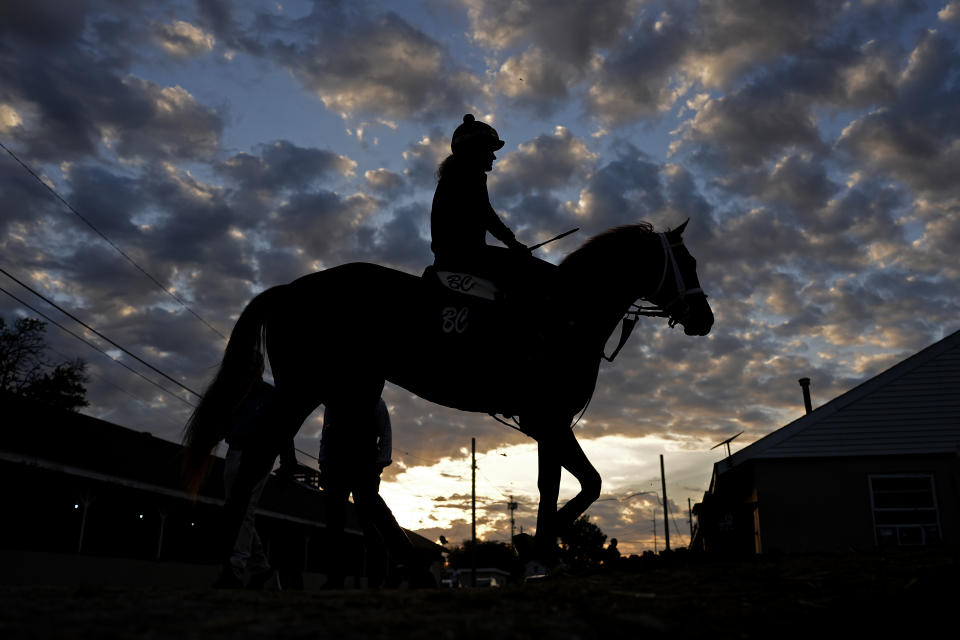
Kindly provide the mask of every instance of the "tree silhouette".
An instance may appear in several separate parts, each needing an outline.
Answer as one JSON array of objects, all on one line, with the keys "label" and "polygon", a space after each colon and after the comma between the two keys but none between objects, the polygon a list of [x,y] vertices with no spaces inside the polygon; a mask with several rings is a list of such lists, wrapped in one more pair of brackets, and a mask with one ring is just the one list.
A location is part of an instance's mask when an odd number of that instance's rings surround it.
[{"label": "tree silhouette", "polygon": [[589,516],[583,515],[574,522],[561,536],[561,547],[566,561],[569,565],[582,567],[596,565],[602,559],[604,550],[603,546],[607,537],[598,526],[589,521]]},{"label": "tree silhouette", "polygon": [[76,410],[89,404],[85,398],[87,377],[85,373],[86,363],[79,358],[58,363],[51,363],[46,356],[47,347],[44,338],[46,323],[33,318],[19,318],[10,329],[5,320],[0,317],[0,391],[20,395],[61,409]]}]

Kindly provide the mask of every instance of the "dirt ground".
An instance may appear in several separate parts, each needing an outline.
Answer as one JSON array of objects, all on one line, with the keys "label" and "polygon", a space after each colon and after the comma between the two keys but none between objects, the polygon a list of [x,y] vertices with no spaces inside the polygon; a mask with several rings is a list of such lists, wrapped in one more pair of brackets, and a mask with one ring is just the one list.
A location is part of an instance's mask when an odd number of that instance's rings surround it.
[{"label": "dirt ground", "polygon": [[548,638],[727,638],[838,637],[922,637],[945,625],[953,638],[960,599],[960,556],[956,550],[942,550],[908,553],[828,556],[788,556],[725,560],[682,553],[627,562],[612,571],[564,572],[539,582],[494,589],[368,590],[257,592],[141,587],[116,588],[96,586],[0,586],[0,638],[138,638],[354,638],[427,639],[498,638],[542,640]]}]

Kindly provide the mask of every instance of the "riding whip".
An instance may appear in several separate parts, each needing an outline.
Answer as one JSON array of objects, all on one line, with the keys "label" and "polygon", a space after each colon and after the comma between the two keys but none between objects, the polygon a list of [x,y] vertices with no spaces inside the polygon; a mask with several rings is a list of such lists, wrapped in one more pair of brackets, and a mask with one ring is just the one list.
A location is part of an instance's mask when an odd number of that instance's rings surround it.
[{"label": "riding whip", "polygon": [[552,238],[538,244],[528,247],[528,251],[533,251],[547,244],[563,238],[579,230],[579,226],[578,228],[574,228],[558,235]]}]

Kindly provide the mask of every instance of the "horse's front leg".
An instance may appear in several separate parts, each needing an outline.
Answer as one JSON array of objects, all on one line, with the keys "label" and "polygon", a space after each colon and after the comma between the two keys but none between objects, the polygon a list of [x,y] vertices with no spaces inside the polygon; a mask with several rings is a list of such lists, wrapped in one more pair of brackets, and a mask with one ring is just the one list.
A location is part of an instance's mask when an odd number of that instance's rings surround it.
[{"label": "horse's front leg", "polygon": [[555,551],[558,530],[556,525],[559,488],[561,476],[561,465],[552,442],[548,442],[543,439],[538,439],[538,478],[539,502],[535,540],[535,544],[538,557],[549,564]]},{"label": "horse's front leg", "polygon": [[[602,478],[584,454],[571,429],[568,421],[554,424],[551,430],[538,430],[538,486],[540,494],[536,536],[537,548],[543,558],[548,559],[553,554],[557,538],[600,496]],[[581,491],[557,511],[561,468],[566,468],[581,484]]]},{"label": "horse's front leg", "polygon": [[598,472],[585,455],[575,436],[572,427],[560,430],[557,444],[559,448],[559,458],[561,466],[566,469],[577,479],[581,486],[581,490],[557,512],[556,519],[557,529],[561,534],[577,520],[600,496],[602,480]]}]

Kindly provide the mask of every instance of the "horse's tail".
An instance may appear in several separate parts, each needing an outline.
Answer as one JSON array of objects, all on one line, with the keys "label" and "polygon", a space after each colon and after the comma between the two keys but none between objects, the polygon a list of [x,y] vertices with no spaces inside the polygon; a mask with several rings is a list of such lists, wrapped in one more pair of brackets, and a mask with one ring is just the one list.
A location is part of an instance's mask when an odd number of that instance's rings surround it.
[{"label": "horse's tail", "polygon": [[187,489],[191,496],[196,496],[204,480],[212,460],[210,453],[217,444],[226,437],[238,406],[260,380],[264,369],[264,330],[267,314],[276,303],[284,286],[277,286],[262,292],[252,299],[242,312],[235,325],[227,344],[221,365],[186,424],[183,432],[182,443],[185,447],[182,470]]}]

